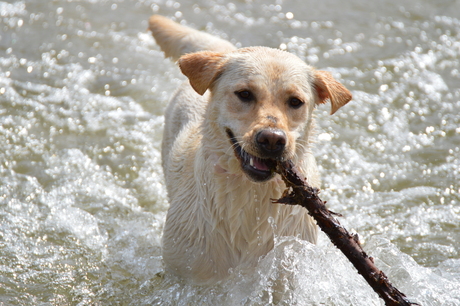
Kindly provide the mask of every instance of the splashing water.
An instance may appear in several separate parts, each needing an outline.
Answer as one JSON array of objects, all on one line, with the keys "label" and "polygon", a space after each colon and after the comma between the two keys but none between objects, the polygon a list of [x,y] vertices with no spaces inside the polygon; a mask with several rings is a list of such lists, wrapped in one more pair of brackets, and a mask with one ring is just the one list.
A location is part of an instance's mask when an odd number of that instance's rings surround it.
[{"label": "splashing water", "polygon": [[460,11],[460,3],[445,0],[421,4],[414,0],[402,2],[279,1],[196,1],[192,3],[157,0],[29,1],[0,2],[0,277],[0,305],[384,305],[339,251],[322,234],[316,246],[292,237],[278,238],[275,248],[252,269],[235,269],[228,280],[209,287],[196,287],[163,273],[161,253],[161,233],[168,204],[162,175],[160,151],[164,109],[171,94],[184,79],[173,63],[165,59],[146,29],[148,16],[159,13],[228,39],[238,46],[262,45],[281,48],[297,55],[307,62],[330,72],[353,92],[354,100],[332,117],[325,106],[317,109],[318,139],[315,150],[323,180],[322,195],[332,210],[343,214],[340,223],[360,235],[364,247],[397,288],[422,305],[460,305],[460,116],[460,21],[455,13]]}]

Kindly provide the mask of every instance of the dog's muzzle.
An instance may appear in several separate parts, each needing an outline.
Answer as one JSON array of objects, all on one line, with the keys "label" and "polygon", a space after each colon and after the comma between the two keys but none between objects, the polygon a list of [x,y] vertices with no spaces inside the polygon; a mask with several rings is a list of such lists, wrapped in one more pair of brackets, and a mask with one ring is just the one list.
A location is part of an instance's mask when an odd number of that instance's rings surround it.
[{"label": "dog's muzzle", "polygon": [[267,181],[274,177],[275,173],[276,161],[281,159],[286,145],[286,136],[283,131],[274,129],[266,129],[257,133],[255,137],[255,143],[261,157],[255,156],[247,152],[239,145],[237,140],[233,133],[230,129],[225,129],[234,150],[235,155],[240,162],[243,171],[252,181],[261,182]]}]

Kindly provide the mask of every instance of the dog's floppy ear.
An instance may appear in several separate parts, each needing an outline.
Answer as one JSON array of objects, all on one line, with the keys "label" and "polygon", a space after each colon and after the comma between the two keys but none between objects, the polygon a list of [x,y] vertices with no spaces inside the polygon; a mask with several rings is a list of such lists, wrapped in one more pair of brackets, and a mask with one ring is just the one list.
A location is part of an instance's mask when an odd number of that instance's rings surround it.
[{"label": "dog's floppy ear", "polygon": [[179,66],[183,74],[187,76],[191,85],[198,94],[203,95],[217,77],[222,71],[224,63],[224,53],[204,51],[187,54],[181,57],[178,61]]},{"label": "dog's floppy ear", "polygon": [[352,99],[352,95],[343,85],[333,78],[333,77],[329,72],[317,70],[315,73],[314,87],[315,87],[318,97],[318,104],[325,103],[329,99],[331,103],[331,115],[335,113],[338,109],[348,103]]}]

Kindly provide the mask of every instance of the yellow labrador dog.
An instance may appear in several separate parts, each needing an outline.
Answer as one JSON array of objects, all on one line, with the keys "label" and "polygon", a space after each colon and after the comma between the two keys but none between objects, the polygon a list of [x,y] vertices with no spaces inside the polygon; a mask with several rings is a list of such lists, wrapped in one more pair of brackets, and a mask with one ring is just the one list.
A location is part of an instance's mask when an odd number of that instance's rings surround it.
[{"label": "yellow labrador dog", "polygon": [[292,160],[301,170],[311,185],[319,187],[320,181],[316,164],[311,149],[314,127],[313,111],[317,105],[330,101],[333,113],[352,99],[350,92],[327,72],[314,69],[292,54],[276,49],[264,47],[236,48],[229,42],[213,36],[178,24],[164,17],[153,15],[148,22],[155,39],[167,57],[177,60],[181,71],[189,78],[174,95],[166,111],[162,158],[170,206],[165,224],[163,240],[163,255],[166,269],[196,284],[210,284],[225,278],[231,268],[256,266],[259,258],[274,248],[274,236],[298,236],[315,244],[317,237],[317,226],[303,207],[273,204],[269,200],[279,198],[285,189],[284,183],[273,170],[276,160]]}]

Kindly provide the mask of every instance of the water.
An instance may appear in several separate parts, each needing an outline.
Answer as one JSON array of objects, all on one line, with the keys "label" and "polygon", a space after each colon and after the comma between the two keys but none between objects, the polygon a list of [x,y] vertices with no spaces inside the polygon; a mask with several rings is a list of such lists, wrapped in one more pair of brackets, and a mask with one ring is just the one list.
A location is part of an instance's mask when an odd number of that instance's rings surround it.
[{"label": "water", "polygon": [[148,17],[154,12],[174,17],[198,28],[229,39],[240,46],[263,45],[285,49],[316,66],[330,71],[353,92],[354,100],[331,117],[326,106],[318,108],[319,135],[315,153],[318,159],[323,180],[322,196],[333,211],[342,213],[341,223],[361,236],[365,248],[396,286],[413,300],[425,305],[460,305],[460,100],[460,1],[293,1],[185,1],[125,0],[51,1],[29,0],[0,2],[0,305],[267,305],[279,300],[281,305],[384,305],[341,254],[322,235],[317,247],[292,237],[279,239],[275,248],[251,271],[235,270],[229,280],[212,287],[195,287],[168,276],[162,278],[161,235],[167,204],[159,153],[163,122],[163,111],[171,94],[183,78],[173,63],[165,59],[146,29]]}]

